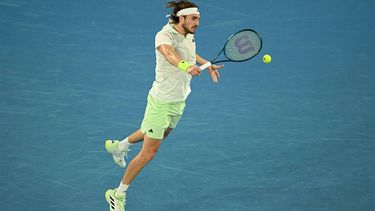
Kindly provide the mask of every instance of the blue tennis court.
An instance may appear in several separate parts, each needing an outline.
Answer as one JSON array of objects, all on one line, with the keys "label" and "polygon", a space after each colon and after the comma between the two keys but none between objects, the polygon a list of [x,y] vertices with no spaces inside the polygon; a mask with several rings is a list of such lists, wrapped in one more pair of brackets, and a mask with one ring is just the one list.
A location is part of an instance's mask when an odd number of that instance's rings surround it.
[{"label": "blue tennis court", "polygon": [[[314,211],[375,210],[375,2],[370,0],[264,1],[217,1],[197,0],[201,14],[200,26],[196,34],[197,52],[206,59],[212,59],[222,47],[229,35],[243,28],[252,28],[258,31],[263,40],[263,51],[252,60],[242,63],[226,63],[219,84],[214,84],[206,73],[194,78],[185,113],[178,126],[162,145],[156,157],[139,175],[128,191],[126,211],[205,211],[292,210]],[[169,10],[164,8],[165,1],[157,0],[144,2],[119,0],[107,1],[44,1],[0,0],[0,210],[13,210],[96,211],[109,210],[103,194],[107,189],[117,187],[124,171],[113,163],[111,156],[104,150],[104,140],[110,138],[121,139],[138,129],[142,120],[148,91],[154,78],[155,57],[154,36],[166,23]],[[263,64],[261,57],[266,53],[272,56],[271,64]],[[133,147],[129,158],[134,157],[140,148],[140,144]]]}]

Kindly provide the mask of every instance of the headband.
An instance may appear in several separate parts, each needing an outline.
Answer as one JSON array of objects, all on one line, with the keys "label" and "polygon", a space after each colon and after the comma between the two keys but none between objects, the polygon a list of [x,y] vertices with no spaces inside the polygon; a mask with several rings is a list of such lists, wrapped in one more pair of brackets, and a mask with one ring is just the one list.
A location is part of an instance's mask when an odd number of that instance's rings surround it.
[{"label": "headband", "polygon": [[190,7],[192,8],[187,8],[183,9],[178,12],[177,12],[176,16],[178,17],[183,16],[195,14],[199,15],[200,14],[197,7]]},{"label": "headband", "polygon": [[[197,7],[193,7],[191,8],[187,8],[183,9],[178,12],[177,12],[176,16],[178,17],[183,16],[194,14],[200,15],[198,14],[200,14]],[[165,16],[168,18],[172,16],[169,14]]]}]

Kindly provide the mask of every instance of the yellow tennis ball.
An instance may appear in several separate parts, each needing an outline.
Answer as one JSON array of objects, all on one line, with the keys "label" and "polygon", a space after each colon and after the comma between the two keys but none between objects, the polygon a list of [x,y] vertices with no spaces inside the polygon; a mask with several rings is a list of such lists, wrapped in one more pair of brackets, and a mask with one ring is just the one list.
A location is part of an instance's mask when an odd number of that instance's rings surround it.
[{"label": "yellow tennis ball", "polygon": [[271,62],[272,58],[269,54],[265,54],[263,57],[263,62],[267,64]]}]

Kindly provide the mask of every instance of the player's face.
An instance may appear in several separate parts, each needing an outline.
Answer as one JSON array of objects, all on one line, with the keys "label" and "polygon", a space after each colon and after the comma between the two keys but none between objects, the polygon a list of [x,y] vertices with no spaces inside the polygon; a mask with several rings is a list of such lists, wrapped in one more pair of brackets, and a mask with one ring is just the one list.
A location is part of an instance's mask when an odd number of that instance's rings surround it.
[{"label": "player's face", "polygon": [[194,34],[197,29],[199,25],[200,15],[187,15],[184,19],[184,24],[183,22],[182,26],[187,33],[189,33]]}]

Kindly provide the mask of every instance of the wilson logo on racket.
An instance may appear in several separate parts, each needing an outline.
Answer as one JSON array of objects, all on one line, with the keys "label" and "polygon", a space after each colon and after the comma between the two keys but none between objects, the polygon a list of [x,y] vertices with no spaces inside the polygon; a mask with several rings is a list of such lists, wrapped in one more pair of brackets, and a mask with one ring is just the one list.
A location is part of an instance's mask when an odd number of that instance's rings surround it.
[{"label": "wilson logo on racket", "polygon": [[235,46],[236,46],[239,53],[242,54],[246,54],[251,51],[254,51],[254,48],[252,44],[250,39],[249,39],[247,35],[243,35],[235,40]]}]

